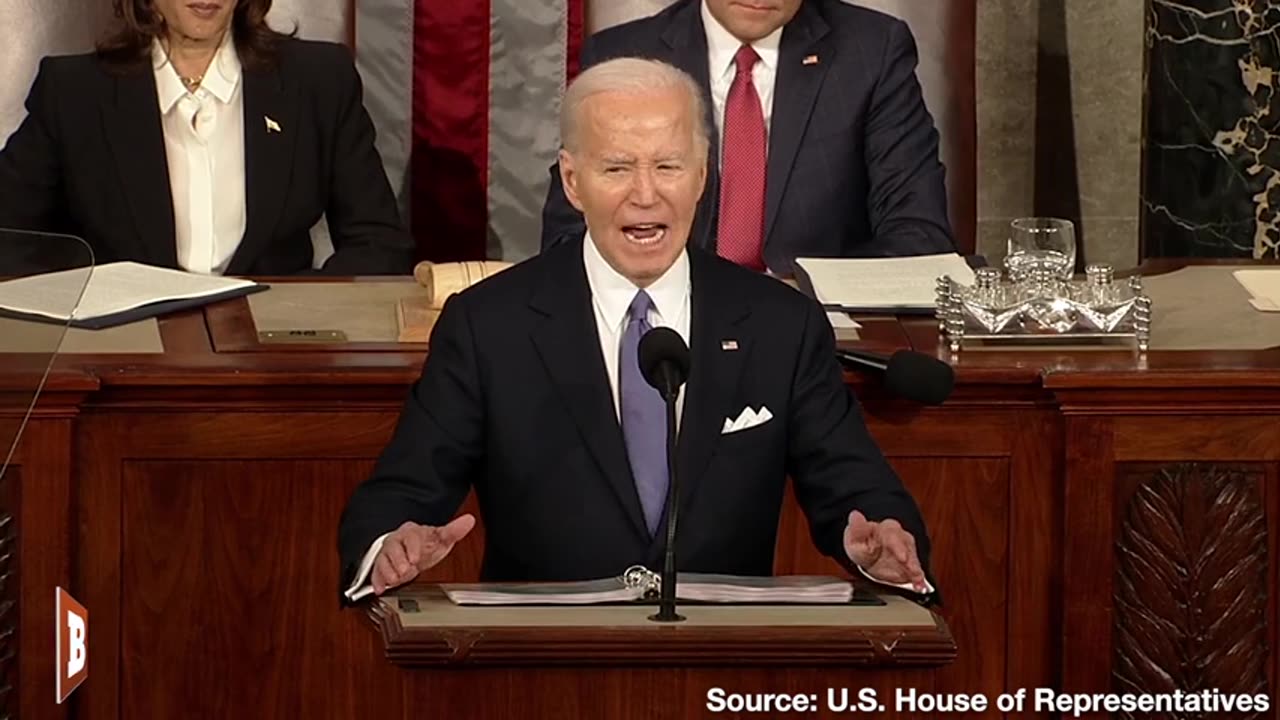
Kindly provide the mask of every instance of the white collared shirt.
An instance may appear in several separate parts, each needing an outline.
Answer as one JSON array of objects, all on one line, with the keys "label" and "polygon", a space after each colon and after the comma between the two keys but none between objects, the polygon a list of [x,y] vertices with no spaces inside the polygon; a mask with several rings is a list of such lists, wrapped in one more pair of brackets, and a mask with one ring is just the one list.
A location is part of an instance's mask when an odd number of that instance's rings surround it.
[{"label": "white collared shirt", "polygon": [[[583,242],[583,259],[591,295],[600,344],[616,413],[620,419],[620,391],[619,374],[621,341],[628,322],[628,309],[640,288],[619,273],[604,259],[588,231]],[[671,267],[645,289],[653,303],[648,320],[651,327],[668,327],[676,331],[688,346],[690,319],[690,284],[689,261],[686,251],[681,253]],[[677,395],[676,414],[678,427],[682,413],[684,392],[683,386]]]},{"label": "white collared shirt", "polygon": [[[727,97],[736,75],[735,56],[743,44],[716,20],[707,7],[706,0],[701,1],[701,12],[707,41],[710,90],[718,136],[723,138],[723,122]],[[770,128],[774,91],[778,65],[780,41],[783,29],[779,28],[771,34],[751,44],[760,59],[754,66],[752,76],[754,86],[761,102],[766,134]]]},{"label": "white collared shirt", "polygon": [[247,220],[245,190],[245,166],[242,68],[229,31],[194,94],[188,91],[158,40],[153,46],[152,56],[162,123],[174,215],[178,266],[193,273],[222,274],[243,238]]}]

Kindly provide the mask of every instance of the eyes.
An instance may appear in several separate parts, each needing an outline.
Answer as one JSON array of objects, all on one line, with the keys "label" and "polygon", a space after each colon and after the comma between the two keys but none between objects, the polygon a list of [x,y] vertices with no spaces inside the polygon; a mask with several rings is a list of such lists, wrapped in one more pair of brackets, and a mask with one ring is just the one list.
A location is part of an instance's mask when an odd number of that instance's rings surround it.
[{"label": "eyes", "polygon": [[[655,171],[659,174],[664,175],[675,175],[682,171],[684,167],[681,163],[675,162],[662,162],[654,166]],[[636,166],[617,164],[605,165],[604,172],[607,176],[622,177],[632,172]]]}]

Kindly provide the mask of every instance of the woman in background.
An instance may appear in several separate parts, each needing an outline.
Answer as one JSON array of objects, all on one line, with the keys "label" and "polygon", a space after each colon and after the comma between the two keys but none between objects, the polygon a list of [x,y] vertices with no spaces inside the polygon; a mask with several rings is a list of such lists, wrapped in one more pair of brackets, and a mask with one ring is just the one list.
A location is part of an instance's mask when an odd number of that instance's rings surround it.
[{"label": "woman in background", "polygon": [[0,153],[0,227],[71,233],[90,242],[98,263],[127,260],[209,274],[282,275],[309,271],[314,262],[310,229],[325,216],[335,250],[322,269],[327,274],[409,274],[412,270],[412,242],[400,223],[394,197],[374,145],[374,129],[362,102],[362,86],[349,53],[342,45],[298,40],[272,31],[265,22],[273,0],[113,0],[122,29],[94,53],[43,59],[27,100],[28,115]]}]

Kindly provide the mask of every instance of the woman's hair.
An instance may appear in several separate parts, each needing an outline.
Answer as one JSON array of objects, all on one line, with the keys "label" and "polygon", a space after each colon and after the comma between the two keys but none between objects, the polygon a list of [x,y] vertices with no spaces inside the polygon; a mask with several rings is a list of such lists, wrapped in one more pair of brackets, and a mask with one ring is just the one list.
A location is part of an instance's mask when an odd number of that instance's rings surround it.
[{"label": "woman's hair", "polygon": [[[113,0],[113,10],[121,25],[118,31],[98,45],[98,53],[110,64],[120,67],[140,64],[149,61],[153,41],[165,33],[165,23],[153,0]],[[274,0],[236,0],[231,29],[239,58],[246,68],[259,68],[273,63],[278,42],[286,36],[271,29],[265,21]]]}]

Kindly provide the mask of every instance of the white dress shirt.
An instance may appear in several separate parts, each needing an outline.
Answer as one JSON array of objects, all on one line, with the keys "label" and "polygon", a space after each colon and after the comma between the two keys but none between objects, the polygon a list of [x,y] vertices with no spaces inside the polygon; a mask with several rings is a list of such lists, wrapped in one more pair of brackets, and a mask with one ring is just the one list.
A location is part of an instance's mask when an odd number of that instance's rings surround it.
[{"label": "white dress shirt", "polygon": [[[718,136],[723,138],[723,122],[727,97],[736,75],[735,56],[743,43],[735,37],[713,17],[704,0],[701,4],[701,12],[707,41],[710,90]],[[778,28],[771,34],[751,44],[760,59],[754,66],[752,76],[754,86],[761,102],[765,127],[767,136],[770,126],[782,28]]]},{"label": "white dress shirt", "polygon": [[178,266],[193,273],[222,274],[243,238],[246,224],[245,169],[242,69],[229,31],[195,92],[188,91],[158,40],[153,46],[152,57],[162,123],[174,215]]},{"label": "white dress shirt", "polygon": [[[639,288],[608,264],[598,250],[588,231],[583,242],[583,259],[591,295],[600,344],[616,412],[620,418],[619,373],[621,339],[627,323],[627,311]],[[689,344],[691,286],[688,255],[682,252],[674,264],[661,276],[645,289],[654,303],[648,319],[652,327],[668,327],[676,331]],[[375,559],[388,533],[376,539],[363,558],[352,584],[345,593],[353,602],[373,592],[368,579]],[[683,386],[677,396],[677,427],[682,415],[684,392]],[[908,584],[896,586],[911,590]]]},{"label": "white dress shirt", "polygon": [[[603,258],[588,232],[583,243],[584,264],[593,302],[594,313],[604,361],[616,412],[620,420],[620,394],[619,373],[621,340],[628,323],[628,309],[640,288],[619,273]],[[687,253],[681,253],[673,265],[661,276],[645,289],[653,303],[648,319],[650,327],[668,327],[676,331],[688,346],[690,317],[690,287],[689,262]],[[678,429],[683,407],[684,391],[683,385],[677,395],[676,414]]]}]

